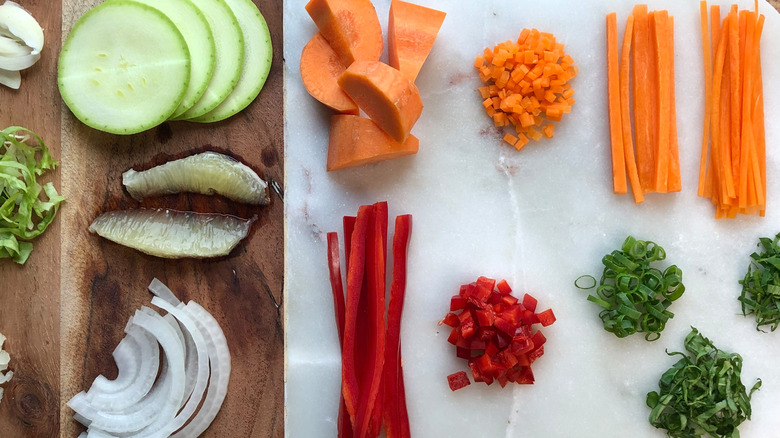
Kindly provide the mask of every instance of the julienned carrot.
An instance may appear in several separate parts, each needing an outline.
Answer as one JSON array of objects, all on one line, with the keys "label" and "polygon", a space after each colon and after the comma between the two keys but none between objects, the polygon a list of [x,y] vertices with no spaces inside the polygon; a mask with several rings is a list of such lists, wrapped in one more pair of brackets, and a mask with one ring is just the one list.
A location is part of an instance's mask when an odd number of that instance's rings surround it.
[{"label": "julienned carrot", "polygon": [[419,148],[419,140],[411,134],[404,143],[400,143],[391,138],[372,121],[363,117],[351,115],[335,115],[331,117],[330,130],[330,138],[328,147],[327,170],[331,171],[373,163],[417,153]]},{"label": "julienned carrot", "polygon": [[656,71],[658,79],[657,85],[658,110],[654,112],[658,115],[658,129],[656,137],[655,162],[655,192],[667,193],[669,171],[670,151],[669,143],[670,137],[670,125],[669,114],[671,114],[671,103],[669,69],[668,61],[670,52],[667,21],[668,15],[666,11],[657,11],[652,14],[654,27],[656,58]]},{"label": "julienned carrot", "polygon": [[318,31],[306,45],[301,52],[300,67],[301,78],[304,86],[310,95],[322,103],[341,113],[358,115],[359,111],[357,106],[339,86],[337,81],[339,77],[346,69],[335,52],[325,38]]},{"label": "julienned carrot", "polygon": [[669,149],[670,153],[669,166],[669,172],[667,192],[678,192],[682,190],[679,153],[676,110],[676,105],[674,55],[675,48],[674,39],[674,17],[669,15],[668,20],[669,51],[667,54],[668,58],[667,63],[669,67],[670,84],[669,84],[671,99],[671,111],[669,115],[670,123],[670,130]]},{"label": "julienned carrot", "polygon": [[613,182],[613,193],[622,194],[627,192],[626,181],[626,171],[621,117],[619,71],[618,59],[617,24],[616,13],[612,12],[606,16],[607,49],[608,95],[609,115]]},{"label": "julienned carrot", "polygon": [[357,60],[376,61],[380,58],[383,48],[383,42],[381,26],[375,9],[370,0],[310,0],[305,7],[321,33],[330,44],[341,60],[343,65],[348,66]]},{"label": "julienned carrot", "polygon": [[701,33],[703,54],[705,83],[705,105],[703,134],[700,163],[699,171],[698,190],[697,189],[698,196],[704,196],[707,171],[707,163],[711,116],[712,82],[712,60],[710,36],[707,15],[708,14],[706,1],[700,1],[700,7]]},{"label": "julienned carrot", "polygon": [[630,108],[630,57],[634,24],[634,18],[632,14],[627,19],[621,54],[620,67],[620,104],[625,164],[635,203],[642,203],[644,200],[644,194],[640,183],[634,151],[631,127]]},{"label": "julienned carrot", "polygon": [[650,110],[653,104],[648,93],[650,72],[651,68],[649,57],[648,37],[649,33],[649,21],[646,5],[636,5],[633,11],[634,21],[633,44],[633,72],[634,110],[636,154],[640,182],[644,192],[652,185],[654,156],[650,131]]},{"label": "julienned carrot", "polygon": [[432,48],[440,28],[445,18],[446,13],[433,9],[399,0],[393,0],[390,6],[388,28],[388,48],[389,64],[400,71],[411,81],[415,80]]},{"label": "julienned carrot", "polygon": [[339,78],[338,82],[341,87],[374,122],[391,137],[397,141],[403,143],[414,125],[420,117],[423,107],[419,92],[415,84],[397,70],[384,63],[376,61],[357,61],[349,66],[345,72]]},{"label": "julienned carrot", "polygon": [[[704,190],[699,194],[711,197],[716,209],[716,218],[732,218],[739,214],[763,214],[765,210],[765,146],[762,132],[763,128],[762,89],[760,63],[760,40],[764,18],[758,11],[740,11],[733,5],[722,24],[719,9],[713,5],[711,12],[712,40],[714,49],[717,40],[717,50],[714,58],[712,92],[706,102],[711,118],[709,132],[711,147],[710,162],[706,169],[700,170],[700,180],[704,178]],[[706,15],[702,14],[702,26],[706,26]],[[706,140],[702,146],[702,154],[706,153]]]}]

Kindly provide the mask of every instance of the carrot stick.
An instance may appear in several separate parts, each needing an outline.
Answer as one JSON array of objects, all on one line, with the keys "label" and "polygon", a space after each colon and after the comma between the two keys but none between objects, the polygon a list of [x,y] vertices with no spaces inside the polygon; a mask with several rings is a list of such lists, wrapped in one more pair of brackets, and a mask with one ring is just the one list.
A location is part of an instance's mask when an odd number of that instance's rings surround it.
[{"label": "carrot stick", "polygon": [[726,50],[726,59],[724,59],[724,67],[722,85],[720,93],[721,104],[720,119],[720,148],[721,158],[720,162],[722,167],[721,183],[725,191],[721,201],[726,204],[730,204],[732,198],[736,197],[733,186],[733,175],[731,171],[731,152],[730,133],[731,129],[730,116],[730,110],[731,104],[730,97],[730,78],[731,72],[728,63],[728,39],[729,37],[727,27],[721,34],[725,40]]},{"label": "carrot stick", "polygon": [[648,31],[645,36],[647,41],[646,44],[647,49],[646,56],[648,65],[647,78],[648,107],[646,110],[648,114],[649,140],[650,149],[652,150],[653,160],[650,164],[652,171],[651,179],[646,190],[650,192],[656,191],[665,192],[665,185],[660,191],[656,183],[657,165],[659,158],[658,138],[660,101],[659,96],[659,72],[657,64],[659,57],[658,49],[656,43],[658,39],[656,35],[656,26],[655,24],[658,11],[650,11],[648,14]]},{"label": "carrot stick", "polygon": [[630,92],[630,56],[634,24],[634,16],[630,15],[627,19],[622,48],[620,68],[620,91],[621,113],[622,129],[624,153],[627,171],[635,203],[642,203],[644,200],[644,196],[640,181],[635,158],[631,127],[630,108],[629,98]]},{"label": "carrot stick", "polygon": [[702,45],[703,53],[705,85],[705,109],[703,127],[703,132],[697,196],[705,196],[705,190],[706,178],[708,170],[707,166],[709,142],[711,115],[712,93],[712,63],[711,44],[709,32],[707,9],[707,5],[706,0],[700,2],[700,14]]},{"label": "carrot stick", "polygon": [[759,166],[758,172],[754,172],[754,176],[758,178],[755,183],[757,195],[757,202],[761,209],[761,216],[765,215],[766,201],[766,152],[764,122],[763,87],[760,48],[760,41],[763,29],[765,19],[764,15],[760,15],[756,26],[754,42],[755,63],[754,68],[755,74],[754,81],[753,100],[755,104],[753,111],[753,125],[752,130],[754,138],[754,145]]},{"label": "carrot stick", "polygon": [[674,46],[674,16],[669,16],[667,21],[669,50],[667,54],[668,73],[670,78],[669,83],[669,89],[671,105],[670,120],[670,128],[669,151],[670,152],[668,185],[667,190],[670,192],[677,192],[681,191],[681,180],[679,154],[678,136],[677,131],[676,105],[674,55],[675,50]]},{"label": "carrot stick", "polygon": [[746,11],[742,11],[745,13],[740,15],[740,24],[745,21],[745,36],[743,52],[743,88],[741,91],[742,103],[741,138],[739,164],[739,204],[740,208],[746,208],[748,204],[748,169],[750,166],[748,162],[751,155],[749,152],[753,147],[752,142],[752,137],[749,133],[752,126],[752,107],[750,104],[753,86],[752,81],[753,58],[752,53],[755,24],[755,20],[752,12]]},{"label": "carrot stick", "polygon": [[[720,36],[715,57],[713,84],[713,88],[714,92],[712,104],[712,130],[713,134],[712,139],[713,163],[717,163],[715,175],[720,187],[715,187],[719,193],[717,196],[721,199],[725,198],[726,193],[724,181],[726,177],[723,173],[724,166],[721,163],[723,156],[721,152],[723,138],[720,134],[721,128],[720,118],[721,114],[721,100],[722,95],[721,91],[723,79],[727,32],[719,32]],[[728,27],[728,20],[724,24]]]},{"label": "carrot stick", "polygon": [[654,11],[650,18],[654,26],[654,45],[656,52],[655,60],[658,79],[656,83],[658,102],[656,114],[658,114],[655,161],[655,191],[662,193],[667,192],[669,163],[670,153],[669,148],[670,130],[669,115],[671,111],[671,106],[669,90],[670,88],[667,62],[669,49],[668,44],[668,28],[667,23],[668,15],[666,11]]},{"label": "carrot stick", "polygon": [[[740,134],[741,102],[740,98],[741,86],[740,62],[739,39],[739,16],[736,7],[732,7],[728,17],[731,22],[729,29],[729,48],[728,59],[730,74],[730,80],[729,84],[730,92],[730,117],[731,129],[730,134],[731,158],[731,171],[734,179],[738,179],[738,161],[740,145]],[[730,196],[734,197],[736,193]]]},{"label": "carrot stick", "polygon": [[613,185],[613,192],[617,194],[623,194],[627,192],[626,181],[626,172],[621,118],[619,73],[617,33],[617,20],[615,12],[606,15],[608,88],[608,105],[611,145]]},{"label": "carrot stick", "polygon": [[649,29],[649,22],[646,5],[636,5],[633,10],[634,21],[633,44],[634,48],[633,65],[634,116],[636,137],[636,158],[641,186],[646,193],[652,187],[654,154],[652,145],[649,109],[653,104],[648,91],[648,85],[650,66],[648,41]]}]

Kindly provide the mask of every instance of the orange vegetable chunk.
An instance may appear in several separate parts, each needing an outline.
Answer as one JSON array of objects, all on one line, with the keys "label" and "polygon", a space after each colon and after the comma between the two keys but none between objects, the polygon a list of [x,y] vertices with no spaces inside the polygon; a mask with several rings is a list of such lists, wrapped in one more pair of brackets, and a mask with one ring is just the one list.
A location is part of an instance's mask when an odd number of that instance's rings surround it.
[{"label": "orange vegetable chunk", "polygon": [[358,107],[340,87],[337,81],[340,76],[346,69],[324,37],[318,31],[306,45],[301,54],[300,71],[303,84],[309,94],[317,100],[324,104],[341,113],[358,115]]},{"label": "orange vegetable chunk", "polygon": [[390,7],[388,29],[388,46],[389,64],[400,71],[411,81],[415,80],[432,48],[440,28],[447,13],[399,0],[393,0]]},{"label": "orange vegetable chunk", "polygon": [[380,58],[383,48],[383,40],[381,26],[375,9],[370,0],[310,0],[305,7],[310,16],[317,26],[319,30],[338,55],[344,65],[348,66],[356,61],[375,61]]},{"label": "orange vegetable chunk", "polygon": [[352,115],[335,115],[331,117],[329,145],[327,163],[327,170],[331,171],[368,164],[417,153],[419,146],[419,142],[417,138],[411,135],[401,144],[390,137],[371,120],[363,117]]},{"label": "orange vegetable chunk", "polygon": [[403,143],[422,112],[423,106],[417,87],[399,71],[382,62],[370,61],[356,61],[341,76],[338,81],[340,86],[375,123],[399,143]]}]

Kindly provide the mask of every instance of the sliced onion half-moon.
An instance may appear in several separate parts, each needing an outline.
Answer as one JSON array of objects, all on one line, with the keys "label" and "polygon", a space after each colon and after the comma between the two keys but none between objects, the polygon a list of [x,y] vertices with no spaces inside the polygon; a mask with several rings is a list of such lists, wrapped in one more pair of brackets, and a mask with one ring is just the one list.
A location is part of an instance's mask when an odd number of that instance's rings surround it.
[{"label": "sliced onion half-moon", "polygon": [[[203,307],[192,301],[185,305],[163,284],[155,279],[148,288],[156,295],[151,303],[167,313],[163,316],[148,307],[143,307],[131,317],[125,330],[126,336],[119,344],[113,354],[119,373],[117,379],[109,380],[101,376],[94,380],[92,388],[75,396],[67,403],[75,411],[74,418],[89,428],[79,437],[131,437],[160,438],[172,436],[195,438],[207,429],[221,407],[227,391],[231,368],[230,354],[224,334],[217,321]],[[162,350],[158,359],[150,350]],[[146,381],[151,374],[154,384],[149,386]],[[145,388],[145,393],[139,396],[138,391]]]},{"label": "sliced onion half-moon", "polygon": [[157,257],[170,258],[204,258],[224,256],[230,253],[248,233],[254,219],[247,220],[227,215],[208,213],[183,212],[167,209],[150,210],[146,209],[122,210],[107,212],[96,218],[88,229],[107,239]]},{"label": "sliced onion half-moon", "polygon": [[163,164],[141,172],[130,169],[123,174],[123,183],[132,197],[138,200],[148,197],[186,192],[210,195],[218,194],[238,202],[249,204],[262,205],[269,203],[268,185],[251,168],[229,156],[214,152],[205,152]]}]

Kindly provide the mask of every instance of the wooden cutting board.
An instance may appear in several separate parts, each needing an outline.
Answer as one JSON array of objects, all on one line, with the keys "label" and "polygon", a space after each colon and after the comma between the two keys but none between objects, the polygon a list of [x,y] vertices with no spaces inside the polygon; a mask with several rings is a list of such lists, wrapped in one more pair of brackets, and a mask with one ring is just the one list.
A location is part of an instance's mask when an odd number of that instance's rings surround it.
[{"label": "wooden cutting board", "polygon": [[[117,136],[96,131],[80,123],[63,104],[56,86],[56,68],[61,42],[76,20],[99,0],[19,0],[43,25],[47,39],[41,61],[23,74],[21,90],[0,89],[0,126],[24,125],[42,136],[61,166],[49,177],[68,199],[48,231],[35,242],[35,251],[23,267],[4,260],[0,264],[0,331],[8,336],[6,347],[12,357],[11,367],[15,373],[0,404],[0,437],[75,437],[82,429],[65,403],[78,392],[87,388],[99,373],[113,379],[117,371],[110,353],[122,338],[124,326],[134,311],[152,299],[146,287],[155,276],[167,284],[182,300],[196,300],[212,313],[222,325],[232,354],[233,368],[228,394],[221,412],[204,437],[283,437],[283,330],[279,308],[282,292],[283,264],[283,206],[281,197],[272,192],[271,205],[259,208],[238,205],[221,198],[191,195],[169,196],[137,203],[122,189],[121,173],[130,168],[144,169],[168,160],[207,150],[221,151],[240,159],[264,177],[283,185],[282,0],[254,0],[269,24],[275,53],[271,72],[262,93],[246,110],[226,121],[205,125],[182,122],[166,123],[153,130],[133,136]],[[227,257],[209,261],[157,259],[103,240],[88,232],[89,222],[105,211],[141,207],[216,212],[257,218],[249,237]]]}]

